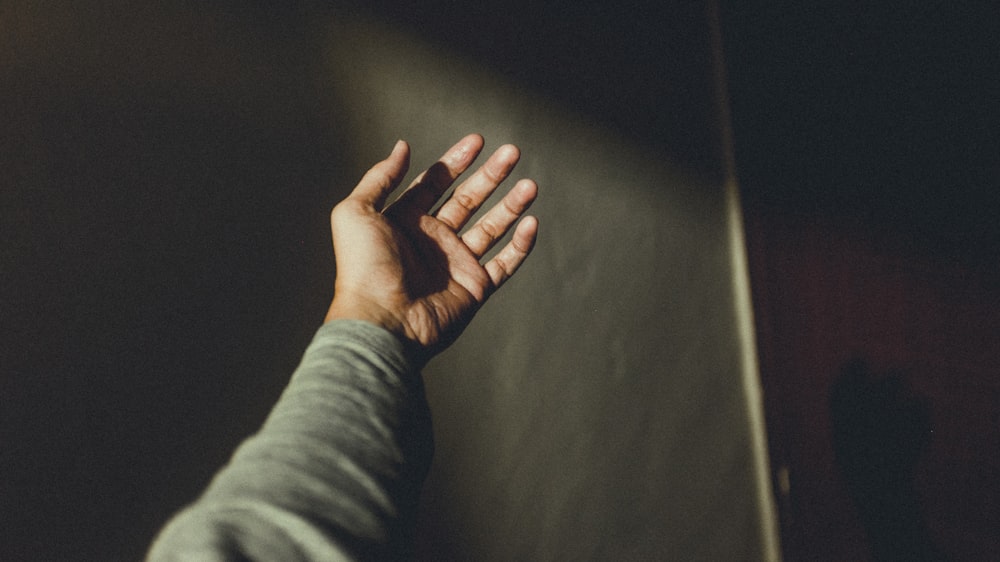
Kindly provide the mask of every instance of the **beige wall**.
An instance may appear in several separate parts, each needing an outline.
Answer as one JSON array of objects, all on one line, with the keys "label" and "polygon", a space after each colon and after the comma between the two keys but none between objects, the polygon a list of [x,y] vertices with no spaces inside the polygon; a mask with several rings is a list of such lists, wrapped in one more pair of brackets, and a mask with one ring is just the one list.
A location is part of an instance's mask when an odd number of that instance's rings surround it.
[{"label": "beige wall", "polygon": [[[26,507],[27,518],[4,520],[16,537],[11,555],[79,553],[104,557],[133,557],[166,514],[192,497],[239,439],[255,429],[319,320],[331,287],[325,212],[400,137],[414,146],[414,169],[425,166],[466,131],[483,133],[489,149],[513,141],[525,155],[515,175],[533,177],[542,189],[534,211],[541,221],[540,244],[522,272],[491,302],[457,345],[430,364],[425,373],[436,427],[437,456],[426,490],[419,548],[427,559],[526,560],[768,559],[776,556],[752,351],[745,308],[739,216],[725,170],[712,70],[707,9],[685,8],[654,37],[646,26],[629,36],[620,13],[609,45],[589,45],[571,32],[601,27],[590,19],[560,28],[551,9],[552,36],[531,39],[563,54],[550,64],[554,85],[536,75],[505,72],[475,49],[394,21],[392,9],[320,9],[305,3],[292,15],[275,16],[262,8],[131,9],[107,3],[98,12],[14,7],[6,21],[2,91],[14,127],[2,134],[10,165],[3,171],[14,232],[7,256],[21,274],[10,283],[21,297],[4,305],[17,324],[3,387],[19,404],[5,414],[3,431],[22,453],[0,452],[12,475],[2,491]],[[627,77],[629,67],[645,77],[604,84],[590,66],[598,64]],[[647,43],[665,51],[662,63],[628,58]],[[679,48],[669,32],[680,27],[701,41]],[[515,32],[518,17],[507,15],[494,37]],[[47,522],[66,505],[60,529],[45,533]],[[580,41],[581,57],[566,56],[570,40]],[[544,48],[529,63],[545,71]],[[658,17],[675,12],[657,4]]]}]

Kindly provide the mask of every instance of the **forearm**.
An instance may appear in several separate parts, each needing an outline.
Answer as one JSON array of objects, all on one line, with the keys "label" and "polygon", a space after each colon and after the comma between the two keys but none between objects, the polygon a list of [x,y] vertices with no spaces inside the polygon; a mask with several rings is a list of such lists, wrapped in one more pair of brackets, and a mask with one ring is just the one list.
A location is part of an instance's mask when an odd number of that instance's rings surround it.
[{"label": "forearm", "polygon": [[392,557],[406,545],[420,487],[428,468],[432,449],[430,421],[421,381],[399,340],[385,330],[361,321],[333,321],[322,327],[306,352],[300,366],[260,432],[241,445],[228,466],[217,475],[203,496],[166,526],[150,552],[150,560],[190,559],[196,555],[206,558],[278,559],[282,560],[374,558]]}]

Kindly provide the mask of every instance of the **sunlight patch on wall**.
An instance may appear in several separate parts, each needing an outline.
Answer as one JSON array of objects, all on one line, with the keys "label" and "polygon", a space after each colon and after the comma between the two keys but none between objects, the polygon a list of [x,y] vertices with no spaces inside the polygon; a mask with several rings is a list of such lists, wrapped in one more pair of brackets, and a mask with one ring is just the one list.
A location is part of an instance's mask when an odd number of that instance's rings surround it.
[{"label": "sunlight patch on wall", "polygon": [[487,559],[650,559],[667,552],[689,559],[774,559],[767,497],[761,490],[760,426],[746,377],[751,374],[741,263],[734,259],[738,212],[721,172],[714,177],[692,172],[680,162],[592,124],[588,118],[490,72],[473,61],[377,23],[347,18],[329,22],[325,50],[327,86],[345,114],[336,116],[355,152],[346,158],[358,164],[336,181],[351,182],[402,137],[413,147],[411,177],[427,166],[457,139],[469,132],[483,133],[489,151],[508,141],[521,147],[523,158],[512,179],[531,176],[540,186],[540,198],[531,212],[540,218],[539,245],[518,276],[487,304],[461,340],[424,370],[436,426],[437,454],[425,497],[425,513],[435,521],[424,528],[425,539],[436,551]]}]

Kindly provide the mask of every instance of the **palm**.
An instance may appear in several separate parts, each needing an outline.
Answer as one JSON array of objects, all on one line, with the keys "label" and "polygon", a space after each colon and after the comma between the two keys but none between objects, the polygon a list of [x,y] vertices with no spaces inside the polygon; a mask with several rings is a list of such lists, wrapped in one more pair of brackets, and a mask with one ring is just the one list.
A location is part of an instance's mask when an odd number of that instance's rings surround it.
[{"label": "palm", "polygon": [[484,265],[479,260],[531,205],[537,191],[533,181],[521,181],[471,228],[459,236],[459,230],[509,173],[519,157],[514,147],[501,147],[484,166],[462,183],[433,216],[427,214],[434,202],[472,162],[483,145],[478,135],[464,138],[436,164],[419,177],[396,202],[382,210],[386,196],[406,173],[406,146],[394,151],[390,158],[372,168],[350,197],[336,207],[331,218],[338,272],[336,296],[328,318],[357,318],[377,322],[433,354],[446,346],[458,336],[487,298],[515,271],[530,250],[538,228],[534,219],[525,220],[517,227],[512,241]]},{"label": "palm", "polygon": [[367,248],[375,257],[381,253],[370,290],[379,292],[382,300],[395,301],[414,337],[422,346],[438,347],[449,343],[459,334],[453,330],[465,326],[492,290],[491,279],[476,257],[453,231],[436,218],[425,215],[414,224],[396,224],[392,218],[382,216],[380,239],[386,243],[380,248]]}]

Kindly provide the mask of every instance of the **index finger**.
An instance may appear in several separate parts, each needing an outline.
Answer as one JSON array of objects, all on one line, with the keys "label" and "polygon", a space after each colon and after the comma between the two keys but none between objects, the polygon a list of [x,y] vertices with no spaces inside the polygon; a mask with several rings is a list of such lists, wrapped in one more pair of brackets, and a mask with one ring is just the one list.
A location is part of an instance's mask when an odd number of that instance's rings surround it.
[{"label": "index finger", "polygon": [[472,163],[482,149],[484,142],[483,138],[477,134],[470,134],[451,147],[442,157],[424,172],[417,177],[413,182],[390,207],[398,207],[397,212],[407,213],[424,214],[428,213],[435,203],[451,185]]}]

